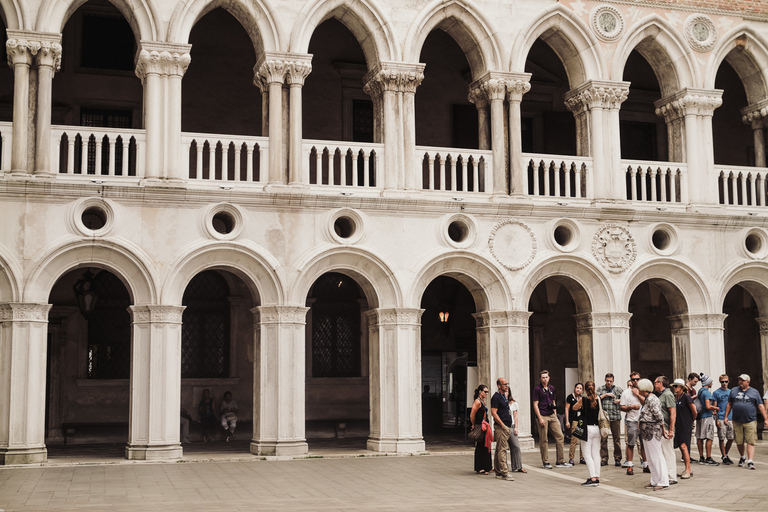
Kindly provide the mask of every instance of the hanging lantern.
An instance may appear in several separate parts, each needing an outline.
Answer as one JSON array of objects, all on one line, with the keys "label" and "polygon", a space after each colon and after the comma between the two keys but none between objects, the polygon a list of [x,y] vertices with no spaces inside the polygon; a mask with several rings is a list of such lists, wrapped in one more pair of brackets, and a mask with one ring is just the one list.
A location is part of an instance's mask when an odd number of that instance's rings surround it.
[{"label": "hanging lantern", "polygon": [[94,275],[88,268],[80,279],[73,285],[73,289],[81,314],[87,319],[94,310],[98,302],[98,295],[94,289],[93,282]]}]

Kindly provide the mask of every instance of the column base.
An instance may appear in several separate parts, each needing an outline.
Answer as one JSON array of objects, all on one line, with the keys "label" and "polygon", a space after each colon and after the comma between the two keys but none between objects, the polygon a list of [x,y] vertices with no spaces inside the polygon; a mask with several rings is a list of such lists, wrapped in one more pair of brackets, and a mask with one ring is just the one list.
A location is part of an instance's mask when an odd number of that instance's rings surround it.
[{"label": "column base", "polygon": [[154,445],[150,446],[142,445],[126,446],[125,453],[125,457],[130,460],[168,460],[181,459],[183,455],[183,450],[180,444],[169,444],[167,445]]},{"label": "column base", "polygon": [[13,169],[15,170],[6,171],[5,176],[16,179],[33,179],[34,176],[30,174],[25,170],[21,169]]},{"label": "column base", "polygon": [[26,448],[15,449],[11,448],[0,449],[0,465],[8,465],[31,464],[43,463],[47,461],[47,449],[44,447]]},{"label": "column base", "polygon": [[529,434],[528,435],[520,436],[518,438],[520,446],[521,451],[533,451],[536,449],[535,442],[534,438]]},{"label": "column base", "polygon": [[371,451],[394,453],[418,453],[426,451],[425,444],[423,438],[413,439],[399,439],[395,438],[391,439],[386,439],[374,438],[370,437],[367,442],[367,449]]},{"label": "column base", "polygon": [[266,456],[289,456],[302,455],[308,453],[308,444],[304,441],[259,441],[253,440],[250,446],[250,452],[255,455]]}]

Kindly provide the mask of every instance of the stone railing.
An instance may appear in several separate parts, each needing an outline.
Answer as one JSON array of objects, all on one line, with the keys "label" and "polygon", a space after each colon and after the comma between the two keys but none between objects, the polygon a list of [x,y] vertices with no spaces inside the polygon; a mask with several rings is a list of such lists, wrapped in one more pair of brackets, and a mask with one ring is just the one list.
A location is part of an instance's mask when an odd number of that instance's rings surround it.
[{"label": "stone railing", "polygon": [[525,153],[522,156],[522,166],[524,170],[524,188],[528,195],[536,196],[586,198],[590,195],[588,191],[593,189],[588,185],[591,179],[592,157],[563,156]]},{"label": "stone railing", "polygon": [[255,183],[266,182],[266,167],[268,160],[268,137],[262,137],[192,133],[184,132],[182,136],[183,153],[182,162],[182,169],[186,170],[185,178],[195,181]]},{"label": "stone railing", "polygon": [[118,129],[66,126],[51,126],[52,143],[51,168],[60,175],[77,176],[100,176],[140,178],[144,176],[144,154],[146,135],[144,130]]},{"label": "stone railing", "polygon": [[342,187],[364,187],[377,188],[382,186],[380,179],[380,164],[383,160],[384,144],[334,141],[312,140],[304,139],[302,146],[302,158],[304,165],[302,172],[302,182],[311,185],[322,185]]},{"label": "stone railing", "polygon": [[718,181],[719,203],[727,205],[756,206],[768,206],[768,168],[725,166],[717,165]]},{"label": "stone railing", "polygon": [[687,203],[687,167],[685,163],[622,160],[622,167],[625,171],[626,187],[626,199],[632,201],[667,202]]},{"label": "stone railing", "polygon": [[479,150],[417,146],[415,152],[417,156],[415,171],[421,170],[422,189],[436,191],[469,192],[489,192],[493,190],[492,178],[493,160],[491,150]]},{"label": "stone railing", "polygon": [[0,171],[6,172],[11,170],[12,134],[12,123],[8,122],[0,122]]}]

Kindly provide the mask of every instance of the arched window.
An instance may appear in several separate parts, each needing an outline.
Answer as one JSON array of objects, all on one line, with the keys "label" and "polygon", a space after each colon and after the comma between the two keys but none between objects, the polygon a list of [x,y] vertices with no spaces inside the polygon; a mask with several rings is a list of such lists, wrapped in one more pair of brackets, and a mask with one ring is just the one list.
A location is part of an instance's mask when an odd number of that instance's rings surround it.
[{"label": "arched window", "polygon": [[185,291],[182,302],[186,308],[183,313],[182,330],[181,377],[186,378],[216,378],[229,377],[230,339],[230,317],[229,288],[227,283],[215,270],[201,272],[191,280]]},{"label": "arched window", "polygon": [[98,301],[93,311],[88,317],[88,351],[87,378],[92,379],[128,379],[130,374],[131,338],[131,322],[128,310],[131,300],[125,285],[113,274],[107,271],[102,271],[95,275],[91,286],[98,296]]},{"label": "arched window", "polygon": [[337,273],[326,273],[314,283],[310,296],[316,300],[312,305],[312,377],[361,377],[361,327],[360,306],[361,290],[355,281],[345,275]]}]

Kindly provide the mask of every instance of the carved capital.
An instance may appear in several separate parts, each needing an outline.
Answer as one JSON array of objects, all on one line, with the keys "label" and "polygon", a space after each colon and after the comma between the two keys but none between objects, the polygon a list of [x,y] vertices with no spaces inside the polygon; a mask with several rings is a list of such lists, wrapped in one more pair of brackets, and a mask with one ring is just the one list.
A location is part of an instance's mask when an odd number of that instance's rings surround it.
[{"label": "carved capital", "polygon": [[416,90],[424,78],[424,64],[411,64],[395,62],[380,62],[375,68],[370,71],[363,77],[364,87],[364,91],[371,96],[379,96],[387,91],[392,92],[409,93],[414,94]]},{"label": "carved capital", "polygon": [[59,70],[61,61],[61,34],[13,30],[8,30],[6,45],[8,63],[11,68],[16,64],[31,65],[34,60],[38,65],[51,67],[55,70]]},{"label": "carved capital", "polygon": [[252,309],[253,321],[254,328],[260,328],[261,325],[270,324],[287,324],[306,325],[306,315],[309,308],[300,306],[260,306]]},{"label": "carved capital", "polygon": [[586,313],[573,316],[577,325],[577,331],[596,329],[629,329],[629,323],[632,313],[608,312],[601,313]]},{"label": "carved capital", "polygon": [[756,103],[748,106],[741,110],[742,117],[742,121],[754,130],[761,129],[765,127],[768,123],[768,99],[764,99]]},{"label": "carved capital", "polygon": [[522,101],[522,96],[531,90],[530,78],[532,74],[526,73],[521,74],[519,73],[516,74],[512,74],[511,78],[507,80],[507,92],[509,101],[514,102],[518,102]]},{"label": "carved capital", "polygon": [[530,74],[513,73],[494,71],[490,71],[469,85],[469,100],[481,108],[479,101],[502,101],[506,99],[508,92],[511,96],[510,99],[521,99],[523,94],[530,89]]},{"label": "carved capital", "polygon": [[133,324],[147,324],[151,323],[178,324],[182,324],[182,316],[185,306],[149,305],[143,305],[139,306],[131,306],[128,308],[131,314]]},{"label": "carved capital", "polygon": [[727,315],[723,314],[684,314],[682,315],[675,315],[667,317],[670,322],[672,331],[703,329],[724,330],[724,322]]},{"label": "carved capital", "polygon": [[529,325],[528,321],[533,312],[525,311],[486,311],[472,314],[476,321],[477,329],[513,327],[522,327],[527,328]]},{"label": "carved capital", "polygon": [[40,41],[40,48],[36,56],[36,61],[38,66],[50,67],[55,71],[60,70],[61,65],[62,47],[60,43],[61,36],[57,34],[54,34]]},{"label": "carved capital", "polygon": [[759,317],[755,319],[757,322],[759,327],[759,331],[761,336],[768,336],[768,317]]},{"label": "carved capital", "polygon": [[689,115],[706,116],[712,116],[715,109],[722,105],[722,90],[714,90],[685,88],[670,96],[657,101],[653,104],[656,106],[656,114],[661,117],[668,123]]},{"label": "carved capital", "polygon": [[366,312],[370,329],[375,329],[381,326],[405,326],[403,325],[417,326],[421,326],[421,317],[424,311],[423,309],[407,308],[380,308]]},{"label": "carved capital", "polygon": [[580,113],[594,109],[604,109],[615,110],[619,109],[621,104],[627,99],[629,92],[629,82],[621,82],[599,81],[591,80],[567,92],[564,98],[566,108],[575,114]]},{"label": "carved capital", "polygon": [[478,110],[480,110],[488,108],[489,103],[487,95],[483,88],[479,86],[474,87],[470,86],[468,93],[468,100],[475,105]]},{"label": "carved capital", "polygon": [[305,79],[312,71],[312,64],[311,66],[312,55],[308,54],[309,55],[294,54],[292,59],[286,62],[286,78],[288,83],[292,85],[298,85],[303,86]]},{"label": "carved capital", "polygon": [[144,80],[147,75],[153,74],[163,76],[172,76],[183,77],[191,61],[190,51],[191,45],[152,42],[142,41],[140,47],[141,49],[138,56],[135,73],[140,79]]},{"label": "carved capital", "polygon": [[0,322],[12,322],[16,321],[33,322],[47,322],[48,318],[48,313],[52,306],[51,304],[31,303],[9,303],[0,304]]}]

